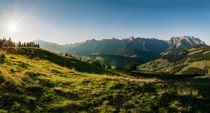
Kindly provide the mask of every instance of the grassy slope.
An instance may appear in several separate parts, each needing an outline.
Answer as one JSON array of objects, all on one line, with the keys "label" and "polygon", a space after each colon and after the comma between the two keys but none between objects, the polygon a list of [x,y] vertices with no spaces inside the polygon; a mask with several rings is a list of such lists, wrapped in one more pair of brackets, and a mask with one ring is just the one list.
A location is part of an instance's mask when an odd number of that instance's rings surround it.
[{"label": "grassy slope", "polygon": [[[197,70],[197,72],[202,71],[206,65],[206,62],[208,67],[208,71],[210,75],[210,47],[202,45],[190,49],[185,52],[188,54],[181,56],[183,57],[178,58],[181,53],[182,55],[183,51],[177,51],[177,53],[169,52],[163,53],[162,57],[161,57],[158,59],[147,63],[140,66],[139,67],[140,70],[144,70],[156,72],[164,72],[180,74],[192,74],[194,73],[193,70]],[[174,58],[172,57],[177,57],[178,60],[170,61],[169,58]],[[163,57],[167,56],[166,57],[166,58]],[[207,63],[206,61],[207,58]],[[168,57],[169,56],[171,57]]]},{"label": "grassy slope", "polygon": [[37,48],[21,47],[22,48],[17,47],[19,48],[10,48],[6,49],[7,52],[22,55],[26,55],[30,58],[36,58],[45,59],[61,66],[62,66],[77,70],[77,71],[91,73],[96,73],[100,74],[103,73],[107,73],[106,71],[93,65],[87,63],[77,59],[74,57],[66,57],[43,49]]},{"label": "grassy slope", "polygon": [[124,76],[114,76],[91,74],[78,72],[73,69],[65,68],[46,60],[36,59],[37,58],[31,59],[22,55],[6,54],[6,62],[0,65],[0,112],[53,112],[120,112],[185,112],[209,112],[210,100],[210,93],[209,91],[210,81],[206,80],[194,79],[196,80],[170,78],[153,75],[135,75],[138,77]]}]

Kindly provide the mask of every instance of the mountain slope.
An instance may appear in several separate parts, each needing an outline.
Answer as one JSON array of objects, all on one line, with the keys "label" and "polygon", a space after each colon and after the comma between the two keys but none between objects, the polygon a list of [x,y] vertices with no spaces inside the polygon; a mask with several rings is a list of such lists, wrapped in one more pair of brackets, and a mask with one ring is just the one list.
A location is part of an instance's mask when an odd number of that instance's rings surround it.
[{"label": "mountain slope", "polygon": [[140,66],[139,67],[140,70],[144,70],[156,72],[163,72],[179,74],[196,74],[203,75],[210,72],[209,69],[210,69],[209,64],[210,66],[210,47],[206,45],[198,45],[194,47],[189,49],[184,48],[180,48],[165,52],[161,54],[161,57],[156,60],[149,62]]},{"label": "mountain slope", "polygon": [[[120,92],[116,90],[111,90],[118,86],[118,84],[123,85],[122,92],[124,88],[124,85],[131,87],[131,85],[128,85],[129,81],[127,81],[122,78],[111,77],[111,76],[88,74],[75,71],[55,64],[47,60],[41,59],[31,59],[24,55],[7,54],[4,52],[0,52],[6,55],[6,59],[4,63],[0,63],[0,102],[0,112],[45,112],[56,112],[80,112],[84,111],[89,112],[97,112],[101,111],[112,112],[117,111],[117,104],[118,98]],[[131,84],[137,87],[141,86],[135,82],[131,82]],[[153,81],[151,78],[151,82]],[[143,84],[144,82],[140,83]],[[106,104],[111,103],[108,105]],[[114,97],[117,96],[117,98]],[[129,110],[129,108],[126,109]]]},{"label": "mountain slope", "polygon": [[5,51],[0,51],[0,54],[4,54],[6,58],[0,65],[0,112],[4,113],[8,112],[17,113],[21,112],[40,113],[64,113],[68,112],[72,113],[83,112],[107,112],[111,113],[120,112],[151,112],[155,111],[162,112],[209,112],[210,92],[209,91],[209,80],[186,79],[186,78],[179,79],[174,77],[172,81],[164,81],[156,75],[156,77],[149,78],[145,78],[146,76],[150,77],[152,75],[146,75],[140,78],[128,76],[115,76],[91,74],[84,73],[60,66],[48,60],[36,57],[37,58],[32,58],[27,55],[13,54],[6,53]]}]

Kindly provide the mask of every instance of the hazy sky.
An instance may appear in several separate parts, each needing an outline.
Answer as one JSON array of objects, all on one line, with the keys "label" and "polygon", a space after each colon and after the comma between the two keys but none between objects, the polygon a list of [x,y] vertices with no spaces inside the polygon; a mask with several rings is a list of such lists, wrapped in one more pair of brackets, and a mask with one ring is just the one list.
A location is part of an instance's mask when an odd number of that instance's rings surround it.
[{"label": "hazy sky", "polygon": [[173,36],[189,35],[197,37],[205,41],[210,45],[210,0],[0,0],[0,37],[6,37],[11,36],[14,41],[29,41],[39,39],[62,44],[69,43],[79,42],[94,38],[96,39],[111,38],[126,38],[132,36],[164,39],[168,39]]}]

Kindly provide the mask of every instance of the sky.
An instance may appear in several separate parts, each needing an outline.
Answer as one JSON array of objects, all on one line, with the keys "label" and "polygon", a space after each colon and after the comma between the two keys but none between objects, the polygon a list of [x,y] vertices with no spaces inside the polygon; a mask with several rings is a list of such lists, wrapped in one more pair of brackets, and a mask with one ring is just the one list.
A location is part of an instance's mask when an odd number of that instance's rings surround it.
[{"label": "sky", "polygon": [[81,42],[92,39],[98,39],[119,38],[117,39],[127,38],[131,36],[150,38],[155,38],[167,40],[174,36],[181,36],[185,35],[197,37],[209,44],[210,44],[210,0],[0,0],[0,37],[12,37],[12,40],[17,41],[31,41],[39,39],[60,44],[67,44]]}]

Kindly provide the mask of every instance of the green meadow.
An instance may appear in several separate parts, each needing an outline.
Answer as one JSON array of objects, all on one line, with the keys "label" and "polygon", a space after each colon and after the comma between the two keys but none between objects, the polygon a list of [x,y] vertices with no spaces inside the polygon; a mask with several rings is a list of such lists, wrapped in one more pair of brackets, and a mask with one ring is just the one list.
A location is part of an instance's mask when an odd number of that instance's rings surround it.
[{"label": "green meadow", "polygon": [[[118,112],[122,113],[157,112],[165,113],[170,112],[210,112],[209,105],[210,107],[210,80],[207,78],[197,77],[177,77],[170,75],[162,75],[142,74],[138,73],[127,74],[123,72],[117,74],[109,72],[97,73],[98,71],[85,72],[86,68],[82,71],[77,71],[79,70],[72,64],[70,69],[60,64],[38,56],[30,57],[28,55],[13,53],[8,53],[1,50],[0,54],[4,54],[6,58],[0,65],[0,112],[7,113],[13,112],[40,113],[50,112],[53,113],[73,113],[77,112],[88,113],[93,113],[97,112],[106,113],[114,113]],[[57,60],[65,58],[54,53],[57,57]],[[91,66],[82,62],[80,65]],[[76,59],[71,58],[72,62]]]}]

